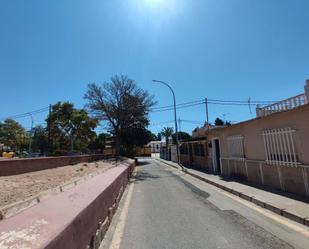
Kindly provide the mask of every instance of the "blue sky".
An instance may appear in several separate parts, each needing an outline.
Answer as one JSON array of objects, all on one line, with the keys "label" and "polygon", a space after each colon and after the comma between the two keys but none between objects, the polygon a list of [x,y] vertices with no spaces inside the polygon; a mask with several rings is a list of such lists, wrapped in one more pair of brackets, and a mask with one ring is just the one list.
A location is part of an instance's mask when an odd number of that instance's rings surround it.
[{"label": "blue sky", "polygon": [[[134,79],[140,86],[156,96],[160,106],[172,105],[170,92],[163,86],[151,83],[151,78],[167,81],[174,87],[178,103],[186,102],[204,98],[242,100],[279,100],[303,92],[304,81],[309,78],[309,0],[103,0],[90,0],[86,1],[72,0],[27,1],[19,0],[0,0],[0,70],[1,104],[0,118],[38,109],[59,101],[71,101],[78,107],[83,107],[85,103],[83,99],[87,84],[92,82],[101,83],[108,80],[114,74],[123,73]],[[234,107],[209,105],[210,121],[219,116],[234,121],[240,121],[251,117],[248,107]],[[200,122],[205,121],[205,108],[203,105],[179,110],[180,119],[192,121],[180,123],[182,130],[190,131]],[[151,113],[151,130],[157,132],[168,124],[162,124],[173,119],[172,112]],[[47,112],[34,116],[35,124],[42,123]],[[18,119],[25,127],[30,127],[30,118]]]}]

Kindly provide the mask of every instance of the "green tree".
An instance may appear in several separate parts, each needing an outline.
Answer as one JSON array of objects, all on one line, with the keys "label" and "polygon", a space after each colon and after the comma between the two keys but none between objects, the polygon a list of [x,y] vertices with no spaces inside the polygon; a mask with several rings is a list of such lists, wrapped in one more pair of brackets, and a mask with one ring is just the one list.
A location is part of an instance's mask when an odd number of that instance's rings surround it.
[{"label": "green tree", "polygon": [[135,156],[134,154],[136,146],[137,147],[142,147],[149,143],[151,141],[155,140],[156,138],[155,134],[152,133],[152,132],[145,128],[129,128],[131,129],[127,129],[122,132],[122,138],[121,138],[123,146],[122,151],[123,149],[122,154],[126,155],[127,156]]},{"label": "green tree", "polygon": [[169,127],[164,127],[161,132],[161,134],[165,139],[166,144],[166,148],[168,148],[169,142],[169,138],[172,137],[172,136],[174,132],[173,133],[173,128]]},{"label": "green tree", "polygon": [[139,88],[133,80],[123,75],[116,75],[111,78],[110,82],[107,82],[100,86],[94,83],[88,85],[88,89],[84,97],[87,101],[87,107],[94,116],[99,119],[107,125],[110,131],[115,137],[116,155],[120,155],[122,146],[124,146],[123,140],[124,136],[122,135],[129,132],[133,129],[145,129],[149,123],[148,114],[151,107],[155,104],[154,97],[152,96],[146,91]]},{"label": "green tree", "polygon": [[[179,141],[191,139],[192,137],[191,135],[186,132],[180,132],[182,131],[178,132],[178,137]],[[174,145],[176,142],[176,134],[175,132],[172,136],[173,140]]]},{"label": "green tree", "polygon": [[157,141],[161,141],[162,140],[162,136],[160,132],[157,134]]},{"label": "green tree", "polygon": [[45,153],[47,152],[49,148],[48,139],[48,134],[47,129],[40,125],[35,127],[34,127],[31,132],[32,136],[32,151],[36,152]]},{"label": "green tree", "polygon": [[216,118],[215,121],[215,125],[217,126],[221,126],[226,125],[227,126],[231,126],[231,122],[229,121],[225,121],[225,122],[221,119],[220,118]]},{"label": "green tree", "polygon": [[9,146],[14,151],[26,149],[29,143],[29,137],[25,130],[19,123],[12,119],[7,119],[2,123],[0,123],[0,142],[4,144],[5,146]]},{"label": "green tree", "polygon": [[223,126],[225,124],[223,120],[219,118],[216,118],[214,124],[217,126]]},{"label": "green tree", "polygon": [[169,158],[167,157],[168,153],[168,148],[170,136],[171,138],[172,136],[174,132],[173,133],[173,128],[169,127],[164,127],[161,132],[161,135],[165,138],[166,148],[165,155],[166,153],[166,158]]},{"label": "green tree", "polygon": [[89,146],[89,149],[93,151],[102,151],[106,146],[106,139],[110,137],[110,134],[106,133],[99,133],[101,134],[96,135],[98,134],[95,135],[95,139],[93,140]]},{"label": "green tree", "polygon": [[76,150],[85,151],[88,146],[93,140],[95,138],[95,134],[94,130],[97,126],[98,122],[95,118],[91,118],[85,110],[81,109],[75,109],[73,104],[68,102],[63,103],[59,102],[52,106],[52,111],[50,117],[48,117],[46,121],[49,123],[50,127],[51,137],[53,148],[56,149],[71,151]]}]

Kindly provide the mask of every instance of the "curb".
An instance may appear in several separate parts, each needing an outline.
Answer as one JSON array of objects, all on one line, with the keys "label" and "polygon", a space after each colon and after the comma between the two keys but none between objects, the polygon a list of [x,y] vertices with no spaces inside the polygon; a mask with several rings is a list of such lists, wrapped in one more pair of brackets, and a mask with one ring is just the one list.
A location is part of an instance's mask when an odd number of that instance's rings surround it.
[{"label": "curb", "polygon": [[56,195],[62,192],[69,190],[79,184],[107,171],[115,166],[108,168],[99,170],[75,179],[76,180],[66,182],[56,187],[46,190],[24,200],[18,201],[1,207],[0,210],[0,221],[11,217],[21,212],[38,204],[43,200],[47,199],[52,196]]},{"label": "curb", "polygon": [[172,164],[167,161],[167,162],[163,160],[158,158],[153,158],[158,161],[166,164],[174,168],[179,169],[180,169],[180,168]]},{"label": "curb", "polygon": [[[266,203],[265,201],[257,199],[257,198],[253,196],[249,196],[243,193],[233,189],[226,186],[202,177],[187,170],[185,172],[189,175],[200,180],[212,185],[223,190],[255,204],[270,211],[289,219],[306,226],[309,227],[309,217],[302,217],[298,215],[269,203]],[[174,167],[172,168],[180,169],[174,165],[171,164],[160,159],[155,159],[160,162],[165,163],[165,164]]]}]

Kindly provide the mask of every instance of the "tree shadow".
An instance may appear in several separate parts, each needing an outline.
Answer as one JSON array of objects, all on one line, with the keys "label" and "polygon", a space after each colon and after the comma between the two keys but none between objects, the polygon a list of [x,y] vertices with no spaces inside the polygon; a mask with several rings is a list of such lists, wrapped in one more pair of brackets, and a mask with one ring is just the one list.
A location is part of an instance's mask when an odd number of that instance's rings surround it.
[{"label": "tree shadow", "polygon": [[150,164],[150,162],[148,161],[138,161],[136,167],[138,167]]},{"label": "tree shadow", "polygon": [[134,176],[132,177],[132,181],[135,183],[140,182],[147,181],[160,178],[160,176],[154,175],[147,172],[139,172]]},{"label": "tree shadow", "polygon": [[160,179],[173,177],[178,178],[182,175],[184,175],[187,173],[183,173],[179,175],[175,175],[171,174],[167,175],[157,175],[150,173],[149,173],[146,171],[140,171],[134,176],[132,176],[131,181],[135,183],[146,181],[155,180]]}]

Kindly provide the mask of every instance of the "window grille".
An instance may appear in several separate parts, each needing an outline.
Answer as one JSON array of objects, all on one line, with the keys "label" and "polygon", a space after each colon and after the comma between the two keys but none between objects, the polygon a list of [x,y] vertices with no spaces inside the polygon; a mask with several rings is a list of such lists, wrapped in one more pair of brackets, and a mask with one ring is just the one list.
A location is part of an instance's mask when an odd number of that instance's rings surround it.
[{"label": "window grille", "polygon": [[294,144],[293,136],[294,130],[290,128],[284,128],[280,129],[276,129],[268,130],[263,131],[263,136],[264,144],[266,155],[266,161],[268,164],[296,166],[298,163],[297,157]]},{"label": "window grille", "polygon": [[205,155],[204,145],[200,143],[195,143],[193,144],[194,154],[196,156],[200,156],[204,157]]},{"label": "window grille", "polygon": [[189,154],[188,153],[188,144],[185,144],[185,143],[181,145],[180,148],[180,154],[185,155]]},{"label": "window grille", "polygon": [[227,137],[228,154],[230,158],[245,158],[244,149],[244,137],[240,135],[235,135]]}]

